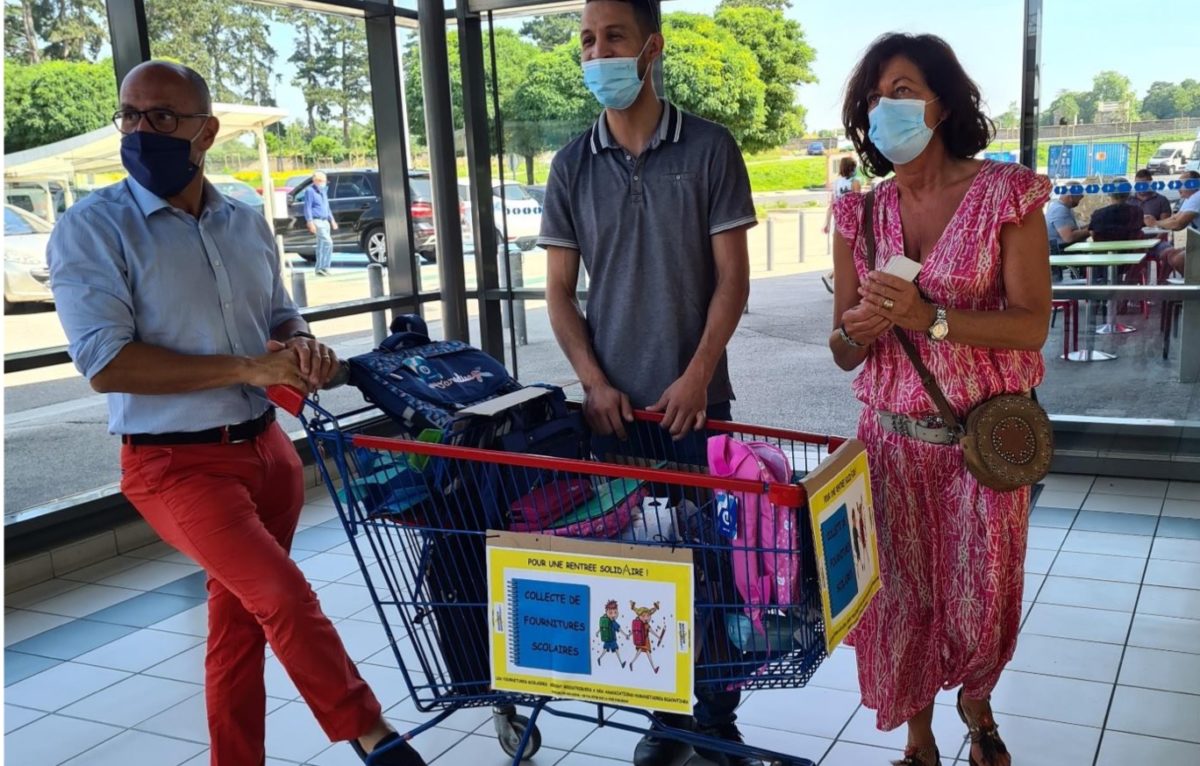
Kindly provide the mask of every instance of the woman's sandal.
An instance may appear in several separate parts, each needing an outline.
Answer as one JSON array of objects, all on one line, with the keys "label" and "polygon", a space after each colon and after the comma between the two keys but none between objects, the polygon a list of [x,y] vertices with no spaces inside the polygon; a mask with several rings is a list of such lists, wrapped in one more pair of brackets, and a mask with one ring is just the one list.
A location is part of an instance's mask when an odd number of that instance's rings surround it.
[{"label": "woman's sandal", "polygon": [[[936,745],[929,747],[922,747],[911,745],[905,748],[904,759],[891,762],[893,766],[941,766],[940,754]],[[925,759],[931,756],[931,760]]]},{"label": "woman's sandal", "polygon": [[1006,745],[998,734],[998,728],[990,711],[984,715],[982,721],[975,723],[971,722],[968,718],[962,704],[963,690],[959,689],[956,705],[958,713],[963,722],[967,726],[971,745],[979,745],[983,760],[978,762],[969,749],[968,756],[970,766],[993,766],[999,762],[999,757],[1008,753]]}]

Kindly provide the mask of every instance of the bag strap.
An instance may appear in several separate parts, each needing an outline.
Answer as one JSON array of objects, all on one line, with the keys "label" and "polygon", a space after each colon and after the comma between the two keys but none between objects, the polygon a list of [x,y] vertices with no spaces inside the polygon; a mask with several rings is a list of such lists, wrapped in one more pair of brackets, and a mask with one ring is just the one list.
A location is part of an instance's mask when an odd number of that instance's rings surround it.
[{"label": "bag strap", "polygon": [[[963,430],[948,401],[933,375],[921,359],[919,352],[901,327],[893,326],[895,336],[916,370],[925,389],[936,406],[943,421],[954,431],[960,434]],[[862,227],[866,238],[867,256],[868,269],[874,272],[876,259],[876,244],[874,228],[874,207],[875,191],[871,190],[865,196]]]}]

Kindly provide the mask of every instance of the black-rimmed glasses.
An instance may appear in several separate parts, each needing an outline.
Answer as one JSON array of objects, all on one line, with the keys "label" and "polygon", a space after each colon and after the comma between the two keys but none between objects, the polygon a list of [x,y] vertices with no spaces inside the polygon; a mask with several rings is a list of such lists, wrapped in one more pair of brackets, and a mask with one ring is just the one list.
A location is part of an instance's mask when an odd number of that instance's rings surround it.
[{"label": "black-rimmed glasses", "polygon": [[188,118],[208,118],[212,115],[205,113],[179,114],[169,109],[161,108],[148,110],[124,109],[117,110],[113,115],[113,122],[118,131],[124,134],[135,133],[144,117],[154,131],[165,134],[172,134],[179,128],[179,119]]}]

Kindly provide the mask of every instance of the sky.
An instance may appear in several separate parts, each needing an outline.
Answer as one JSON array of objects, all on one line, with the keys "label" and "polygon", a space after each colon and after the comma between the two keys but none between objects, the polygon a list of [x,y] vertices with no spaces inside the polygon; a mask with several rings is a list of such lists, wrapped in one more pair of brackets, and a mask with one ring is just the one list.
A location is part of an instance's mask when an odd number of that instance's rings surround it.
[{"label": "sky", "polygon": [[[810,45],[817,51],[813,69],[819,82],[799,88],[798,99],[807,111],[808,130],[837,129],[844,81],[874,37],[889,31],[930,32],[943,36],[957,52],[968,73],[979,83],[991,114],[999,115],[1020,98],[1023,0],[853,0],[844,3],[827,0],[795,0],[785,15],[800,22]],[[1044,0],[1041,105],[1045,109],[1061,89],[1089,91],[1093,74],[1110,68],[1129,76],[1140,99],[1156,80],[1177,82],[1187,78],[1200,78],[1200,58],[1194,51],[1200,36],[1200,14],[1183,10],[1187,3],[1177,0]],[[276,26],[271,40],[280,53],[275,70],[285,75],[277,94],[279,104],[297,118],[305,112],[300,91],[289,84],[287,57],[293,49],[290,29]],[[713,12],[717,0],[666,0],[663,11]],[[504,20],[503,25],[518,28],[521,20]]]}]

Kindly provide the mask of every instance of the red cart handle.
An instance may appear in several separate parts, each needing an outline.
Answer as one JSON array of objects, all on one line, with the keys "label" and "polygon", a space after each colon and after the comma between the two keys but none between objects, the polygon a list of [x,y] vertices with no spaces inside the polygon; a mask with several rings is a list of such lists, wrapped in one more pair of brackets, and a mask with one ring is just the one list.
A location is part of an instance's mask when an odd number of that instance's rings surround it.
[{"label": "red cart handle", "polygon": [[291,386],[283,385],[273,385],[266,388],[267,397],[272,403],[294,416],[298,417],[302,411],[306,400],[305,393]]}]

